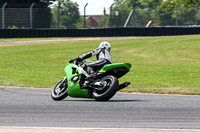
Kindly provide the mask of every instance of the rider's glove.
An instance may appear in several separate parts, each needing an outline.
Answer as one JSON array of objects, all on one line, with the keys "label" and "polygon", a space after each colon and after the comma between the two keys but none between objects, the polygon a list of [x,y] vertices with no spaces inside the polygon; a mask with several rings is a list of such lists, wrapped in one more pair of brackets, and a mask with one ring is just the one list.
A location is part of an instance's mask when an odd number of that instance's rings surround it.
[{"label": "rider's glove", "polygon": [[78,62],[82,61],[81,57],[77,57],[76,60]]}]

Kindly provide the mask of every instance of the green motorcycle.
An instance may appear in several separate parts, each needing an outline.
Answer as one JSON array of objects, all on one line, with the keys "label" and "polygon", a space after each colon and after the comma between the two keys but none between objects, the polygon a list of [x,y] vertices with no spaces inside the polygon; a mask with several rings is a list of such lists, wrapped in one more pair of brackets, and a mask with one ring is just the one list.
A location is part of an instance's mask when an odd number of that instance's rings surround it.
[{"label": "green motorcycle", "polygon": [[86,71],[81,67],[83,64],[87,64],[91,62],[87,60],[84,60],[78,63],[75,59],[68,62],[67,65],[64,70],[66,76],[56,84],[52,91],[51,95],[53,100],[57,100],[56,101],[65,99],[67,96],[81,98],[93,98],[97,101],[106,101],[112,98],[116,93],[118,91],[130,85],[130,82],[126,82],[122,84],[119,85],[118,77],[119,78],[123,76],[127,73],[128,73],[131,67],[131,64],[127,63],[121,63],[105,65],[102,69],[98,70],[96,76],[88,81],[87,77],[88,75]]}]

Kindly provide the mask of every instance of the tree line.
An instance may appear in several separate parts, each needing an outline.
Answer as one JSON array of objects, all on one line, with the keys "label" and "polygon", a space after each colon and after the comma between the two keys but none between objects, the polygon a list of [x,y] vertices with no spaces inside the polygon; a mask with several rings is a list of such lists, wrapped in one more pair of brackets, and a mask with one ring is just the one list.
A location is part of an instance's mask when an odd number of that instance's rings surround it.
[{"label": "tree line", "polygon": [[[191,25],[198,24],[199,18],[200,18],[200,14],[198,10],[200,0],[114,0],[114,5],[111,13],[112,17],[111,18],[110,13],[107,13],[100,22],[98,27],[110,27],[110,22],[112,18],[112,27],[122,27],[125,23],[131,11],[134,7],[134,12],[132,14],[128,23],[128,26],[134,26],[134,22],[136,23],[135,27],[136,26],[140,27],[146,25],[149,20],[151,20],[154,22],[154,26],[173,26],[177,24],[180,25]],[[59,22],[59,28],[83,28],[83,17],[80,16],[79,7],[78,3],[74,2],[71,0],[1,0],[0,3],[1,7],[6,1],[8,4],[7,8],[19,7],[20,8],[28,8],[34,1],[35,5],[34,8],[51,8],[51,14],[52,18],[51,27],[57,28]],[[89,22],[87,22],[87,23],[89,27]],[[103,8],[102,13],[103,15]],[[135,20],[132,19],[135,18]]]},{"label": "tree line", "polygon": [[[114,5],[112,10],[112,14],[108,13],[105,15],[99,24],[99,27],[110,27],[110,19],[112,19],[112,26],[115,27],[123,27],[132,9],[135,8],[135,13],[134,11],[135,19],[136,20],[133,20],[133,14],[132,14],[128,23],[128,26],[133,26],[134,21],[135,21],[137,27],[141,27],[145,26],[148,22],[148,21],[152,20],[154,24],[154,26],[177,26],[177,24],[180,26],[194,25],[199,23],[198,22],[200,17],[200,14],[198,10],[200,0],[114,0]],[[78,28],[83,27],[83,19],[80,15],[79,10],[79,4],[70,0],[59,0],[61,4],[61,27],[67,28],[71,27],[72,28]],[[54,5],[53,9],[53,15],[56,16],[57,12],[56,13],[57,7],[59,5]],[[55,21],[55,17],[54,17],[54,23]],[[103,10],[102,8],[102,12],[103,14]]]},{"label": "tree line", "polygon": [[[140,27],[141,26],[145,26],[151,19],[154,23],[154,26],[175,26],[177,21],[178,26],[191,25],[198,24],[198,18],[200,18],[200,14],[198,10],[199,4],[199,0],[115,0],[115,4],[113,7],[112,15],[112,19],[113,27],[123,26],[125,23],[131,10],[135,9],[134,16],[135,14],[135,20],[132,20],[133,16],[131,16],[131,18],[128,24],[128,26],[133,26],[134,21],[136,21],[136,26]],[[110,15],[106,15],[100,25],[100,26],[109,27]]]},{"label": "tree line", "polygon": [[5,7],[10,8],[29,8],[33,2],[34,4],[35,2],[34,8],[48,8],[49,5],[53,4],[53,2],[57,1],[55,0],[0,0],[0,6],[3,7],[1,6],[5,3],[7,3],[7,6]]}]

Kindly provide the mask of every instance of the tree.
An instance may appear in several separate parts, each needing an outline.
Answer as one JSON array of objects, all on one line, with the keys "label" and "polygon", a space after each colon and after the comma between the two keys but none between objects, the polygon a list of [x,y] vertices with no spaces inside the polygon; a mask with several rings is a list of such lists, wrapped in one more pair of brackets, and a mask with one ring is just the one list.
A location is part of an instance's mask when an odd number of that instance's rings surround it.
[{"label": "tree", "polygon": [[[135,11],[134,16],[135,14],[135,20],[133,20],[133,16],[132,15],[129,21],[128,26],[132,26],[134,21],[136,22],[136,26],[142,27],[146,25],[148,22],[148,21],[152,19],[151,17],[155,16],[155,15],[151,15],[152,11],[151,7],[152,8],[156,9],[155,8],[158,3],[162,1],[158,0],[115,0],[115,5],[114,5],[112,14],[113,26],[118,27],[124,26],[125,23],[128,17],[130,12],[133,8],[134,5]],[[108,14],[107,17],[106,15],[102,21],[101,20],[100,26],[108,27],[109,25],[110,16]],[[117,10],[119,13],[117,16],[115,13]],[[155,12],[153,13],[155,14]]]},{"label": "tree", "polygon": [[[76,28],[83,28],[84,26],[84,17],[82,15],[75,25]],[[90,20],[86,19],[86,26],[87,28],[91,28],[90,24]]]},{"label": "tree", "polygon": [[176,24],[175,22],[176,18],[176,6],[177,8],[177,13],[178,25],[191,25],[195,24],[195,18],[196,14],[195,13],[196,8],[195,7],[199,1],[197,0],[167,0],[163,2],[158,6],[158,10],[159,24],[161,26],[172,25],[172,26]]},{"label": "tree", "polygon": [[60,12],[59,10],[60,18],[59,16],[60,20],[60,27],[63,28],[76,28],[76,24],[80,21],[80,15],[78,5],[76,2],[72,2],[71,0],[58,0],[58,3],[55,5],[54,6],[52,10],[53,18],[53,23],[52,27],[57,27],[55,26],[57,23],[57,14],[58,6],[60,6]]},{"label": "tree", "polygon": [[[126,2],[127,1],[121,0],[115,0],[115,5],[113,6],[112,15],[112,26],[115,27],[122,27],[125,23],[128,16],[131,10],[131,8],[129,8]],[[100,22],[99,26],[102,27],[109,27],[110,23],[110,13],[109,15],[105,15],[101,21]]]},{"label": "tree", "polygon": [[[176,16],[178,20],[178,25],[194,25],[195,23],[196,16],[200,17],[200,13],[196,14],[196,7],[198,3],[200,0],[115,0],[115,4],[113,8],[112,18],[113,22],[113,26],[123,26],[124,23],[127,18],[130,11],[131,11],[134,4],[137,3],[135,7],[135,16],[136,26],[144,26],[146,25],[148,21],[152,20],[152,21],[156,20],[157,24],[156,26],[175,26],[176,24]],[[110,17],[108,14],[101,22],[101,26],[109,26]],[[131,17],[128,26],[132,26],[133,24],[133,19],[131,15]],[[119,12],[119,16],[120,20],[117,19],[118,16],[114,15],[116,10],[120,11]],[[177,13],[176,10],[176,6],[177,8]]]},{"label": "tree", "polygon": [[102,19],[99,23],[99,27],[105,27],[103,28],[109,27],[109,23],[110,15],[105,15],[105,17],[104,15]]},{"label": "tree", "polygon": [[112,19],[113,23],[113,27],[120,27],[124,26],[124,25],[129,14],[131,10],[126,3],[122,2],[118,1],[120,2],[116,2],[115,6],[114,4],[112,15],[113,17]]},{"label": "tree", "polygon": [[50,5],[53,4],[51,3],[57,0],[1,0],[0,3],[1,8],[2,6],[6,1],[8,3],[6,7],[9,8],[29,8],[32,3],[35,3],[34,8],[46,8]]},{"label": "tree", "polygon": [[197,5],[199,1],[197,0],[181,0],[183,1],[178,0],[178,1],[180,4],[178,10],[178,17],[179,25],[194,25],[195,23],[196,9],[196,5]]},{"label": "tree", "polygon": [[166,1],[161,3],[158,7],[158,22],[160,26],[164,26],[175,25],[175,19],[176,18],[172,17],[174,13],[176,4],[175,0],[173,1],[169,0],[171,1],[168,0]]}]

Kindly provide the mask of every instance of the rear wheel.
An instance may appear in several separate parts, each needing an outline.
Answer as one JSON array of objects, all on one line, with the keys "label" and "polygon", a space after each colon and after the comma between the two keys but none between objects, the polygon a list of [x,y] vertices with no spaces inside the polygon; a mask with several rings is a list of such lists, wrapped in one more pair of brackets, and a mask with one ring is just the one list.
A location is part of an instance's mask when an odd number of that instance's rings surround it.
[{"label": "rear wheel", "polygon": [[117,78],[111,75],[109,75],[105,77],[100,80],[100,83],[101,81],[104,85],[104,86],[101,90],[97,89],[99,90],[94,89],[93,91],[93,95],[96,101],[106,101],[113,97],[116,93],[119,87],[119,83]]},{"label": "rear wheel", "polygon": [[59,81],[55,86],[52,91],[51,95],[52,99],[57,101],[62,100],[68,96],[67,91],[67,85],[68,87],[67,83],[67,79],[63,79]]}]

